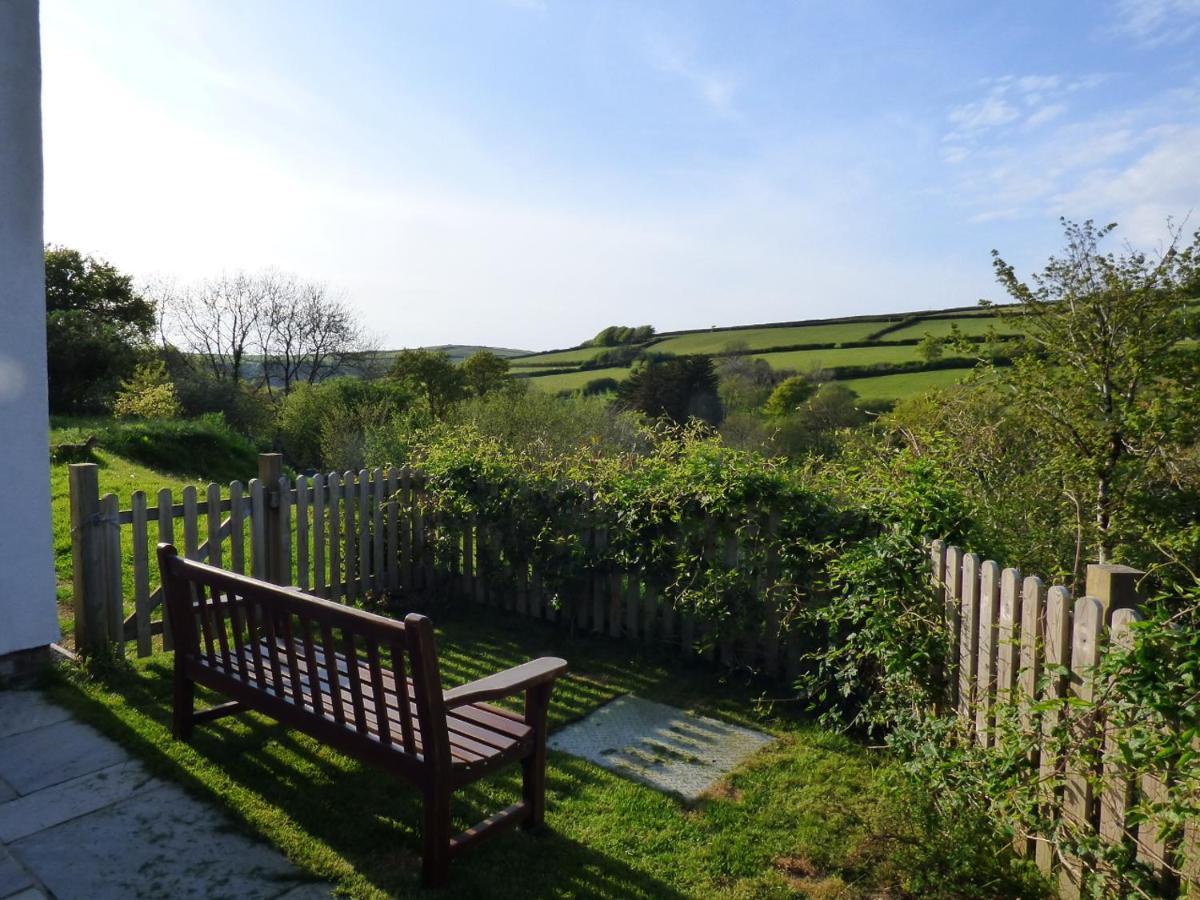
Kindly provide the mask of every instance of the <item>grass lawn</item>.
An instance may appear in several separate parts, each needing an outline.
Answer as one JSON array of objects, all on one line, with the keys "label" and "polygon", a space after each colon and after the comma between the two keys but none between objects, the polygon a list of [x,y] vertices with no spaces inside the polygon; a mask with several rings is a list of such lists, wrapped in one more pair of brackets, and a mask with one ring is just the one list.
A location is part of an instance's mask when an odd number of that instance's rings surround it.
[{"label": "grass lawn", "polygon": [[[779,737],[694,808],[566,754],[550,752],[547,829],[538,834],[505,833],[454,862],[448,896],[715,897],[896,896],[926,881],[941,851],[922,829],[913,799],[885,786],[889,757],[785,715],[772,715],[753,702],[756,690],[710,670],[635,652],[603,638],[571,638],[549,626],[488,610],[469,609],[437,613],[443,683],[451,686],[537,655],[552,653],[568,658],[571,673],[559,683],[552,706],[553,728],[578,718],[609,699],[629,691],[767,730]],[[57,677],[51,695],[143,758],[151,768],[230,810],[241,826],[279,846],[299,867],[356,897],[419,896],[420,806],[416,791],[255,714],[201,725],[190,747],[170,738],[171,658],[160,654],[125,669],[88,679],[76,674]],[[519,773],[512,772],[478,783],[456,795],[455,826],[464,828],[519,797]],[[1007,881],[994,894],[1013,895]]]},{"label": "grass lawn", "polygon": [[620,381],[628,377],[631,370],[627,367],[610,367],[597,369],[530,378],[529,383],[532,387],[549,392],[581,389],[594,379],[609,377]]},{"label": "grass lawn", "polygon": [[[74,621],[72,605],[72,558],[68,464],[52,463],[50,473],[51,505],[59,618],[63,633],[69,643]],[[146,490],[150,506],[156,505],[157,490],[168,487],[172,489],[174,502],[182,502],[182,489],[191,483],[202,490],[201,482],[182,479],[137,464],[103,450],[96,450],[93,454],[98,466],[98,477],[101,497],[110,492],[118,494],[121,509],[129,509],[131,494],[137,490]],[[131,554],[125,553],[124,592],[127,614],[133,610],[133,579]],[[54,428],[51,434],[51,442],[83,440],[77,434],[87,429],[68,429]],[[157,540],[157,525],[150,528],[150,543]],[[128,540],[129,528],[123,528],[123,539]]]},{"label": "grass lawn", "polygon": [[735,344],[745,344],[750,350],[807,343],[831,343],[860,340],[886,326],[884,321],[819,324],[804,326],[770,327],[739,329],[728,329],[694,333],[671,337],[653,345],[651,350],[681,354],[722,352]]},{"label": "grass lawn", "polygon": [[945,369],[940,370],[884,375],[873,377],[850,379],[838,382],[849,387],[865,400],[881,400],[890,401],[903,399],[932,389],[950,386],[958,383],[973,370],[967,369]]}]

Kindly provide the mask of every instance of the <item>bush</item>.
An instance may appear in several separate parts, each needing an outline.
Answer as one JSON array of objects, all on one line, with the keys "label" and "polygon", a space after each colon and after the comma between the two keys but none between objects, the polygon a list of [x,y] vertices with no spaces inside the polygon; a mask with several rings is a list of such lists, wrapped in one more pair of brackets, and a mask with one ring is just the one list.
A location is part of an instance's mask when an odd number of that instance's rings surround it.
[{"label": "bush", "polygon": [[171,419],[181,416],[182,410],[175,386],[169,377],[163,360],[155,360],[140,365],[129,380],[122,382],[121,390],[117,393],[114,404],[114,413],[118,418]]},{"label": "bush", "polygon": [[413,390],[403,383],[392,379],[373,381],[344,377],[312,385],[302,385],[294,389],[281,403],[276,422],[278,441],[287,461],[299,469],[360,467],[367,434],[408,410],[414,399]]},{"label": "bush", "polygon": [[610,377],[603,377],[592,379],[587,382],[581,392],[583,396],[593,396],[617,392],[620,383],[617,379]]},{"label": "bush", "polygon": [[219,414],[210,414],[195,419],[185,420],[157,420],[117,423],[107,428],[101,436],[100,445],[124,457],[162,471],[214,481],[247,480],[254,477],[257,471],[257,448],[247,439],[230,428]]}]

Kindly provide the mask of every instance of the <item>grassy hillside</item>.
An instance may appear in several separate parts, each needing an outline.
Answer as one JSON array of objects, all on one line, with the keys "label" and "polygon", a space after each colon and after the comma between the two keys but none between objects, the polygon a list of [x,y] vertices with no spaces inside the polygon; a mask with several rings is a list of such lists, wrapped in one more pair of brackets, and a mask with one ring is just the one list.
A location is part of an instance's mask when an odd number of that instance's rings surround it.
[{"label": "grassy hillside", "polygon": [[[967,369],[937,369],[930,371],[888,372],[888,367],[918,368],[924,362],[916,344],[927,335],[944,338],[956,331],[967,338],[981,339],[988,334],[1012,335],[1018,332],[1017,322],[998,316],[995,309],[963,308],[950,310],[890,314],[821,321],[777,323],[660,334],[640,347],[650,353],[716,355],[743,353],[765,361],[776,371],[790,370],[802,373],[829,370],[862,397],[885,404],[927,389],[957,383]],[[531,385],[543,391],[558,392],[579,390],[594,379],[608,377],[621,380],[629,375],[628,367],[587,368],[588,363],[607,348],[587,346],[509,358],[513,375],[530,378]],[[947,347],[947,358],[963,355]],[[878,372],[862,371],[867,367],[878,367]]]}]

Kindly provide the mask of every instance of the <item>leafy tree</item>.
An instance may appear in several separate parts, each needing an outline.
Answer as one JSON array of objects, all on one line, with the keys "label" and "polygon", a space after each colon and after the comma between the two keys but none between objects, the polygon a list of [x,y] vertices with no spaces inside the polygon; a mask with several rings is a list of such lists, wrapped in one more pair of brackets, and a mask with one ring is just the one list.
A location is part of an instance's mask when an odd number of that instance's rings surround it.
[{"label": "leafy tree", "polygon": [[648,325],[634,327],[626,326],[608,326],[598,333],[595,338],[585,344],[585,346],[615,346],[624,344],[644,342],[654,335],[655,327]]},{"label": "leafy tree", "polygon": [[487,350],[480,350],[469,357],[461,364],[461,375],[468,390],[475,396],[483,396],[503,386],[509,377],[509,365],[508,361]]},{"label": "leafy tree", "polygon": [[814,385],[804,376],[797,375],[789,378],[778,385],[771,394],[766,403],[763,410],[766,415],[775,417],[787,415],[795,412],[803,402],[809,399],[814,393]]},{"label": "leafy tree", "polygon": [[1018,278],[1013,267],[993,251],[996,278],[1020,305],[1007,315],[1018,316],[1030,348],[1010,369],[998,369],[996,376],[1009,388],[1014,404],[1036,413],[1049,446],[1047,474],[1056,475],[1078,509],[1090,511],[1090,541],[1096,557],[1103,562],[1112,558],[1120,519],[1137,493],[1147,484],[1156,466],[1169,465],[1170,449],[1195,441],[1200,423],[1200,357],[1180,342],[1197,334],[1196,306],[1189,302],[1200,262],[1200,231],[1186,247],[1178,230],[1172,230],[1166,250],[1153,257],[1127,246],[1119,253],[1101,251],[1101,243],[1117,228],[1062,220],[1067,244],[1062,256],[1052,257],[1030,285]]},{"label": "leafy tree", "polygon": [[446,353],[421,349],[401,351],[396,357],[389,371],[389,376],[409,383],[423,396],[427,403],[430,412],[436,419],[443,419],[454,404],[466,394],[463,374]]},{"label": "leafy tree", "polygon": [[920,358],[927,362],[933,362],[941,358],[944,354],[944,343],[941,339],[930,333],[926,333],[917,346],[917,353]]},{"label": "leafy tree", "polygon": [[618,389],[618,401],[623,408],[638,410],[653,418],[665,418],[677,424],[682,424],[694,417],[716,426],[722,420],[722,410],[717,391],[718,381],[711,358],[689,355],[651,362],[634,369],[630,376]]},{"label": "leafy tree", "polygon": [[171,419],[181,416],[182,410],[175,386],[171,380],[165,363],[161,358],[139,365],[131,377],[123,382],[114,402],[114,413],[120,418]]},{"label": "leafy tree", "polygon": [[48,372],[50,408],[55,412],[91,412],[103,410],[111,401],[122,379],[132,374],[156,324],[154,306],[134,289],[132,278],[105,261],[66,247],[48,246],[45,252]]},{"label": "leafy tree", "polygon": [[611,377],[599,377],[588,381],[583,388],[581,392],[583,396],[592,396],[616,392],[620,386],[620,382],[616,379]]},{"label": "leafy tree", "polygon": [[[392,419],[408,410],[414,400],[411,388],[403,382],[387,379],[369,381],[344,375],[312,385],[303,382],[281,401],[277,419],[278,439],[289,462],[299,468],[313,468],[343,464],[346,458],[344,447],[356,443],[361,445],[363,434],[371,424]],[[334,430],[343,432],[339,439]]]}]

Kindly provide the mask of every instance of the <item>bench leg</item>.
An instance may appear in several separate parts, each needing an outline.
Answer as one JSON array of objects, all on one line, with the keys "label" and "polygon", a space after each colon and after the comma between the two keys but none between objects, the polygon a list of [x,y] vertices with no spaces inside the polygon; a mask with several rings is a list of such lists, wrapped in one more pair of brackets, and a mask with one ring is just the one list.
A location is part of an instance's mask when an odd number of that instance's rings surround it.
[{"label": "bench leg", "polygon": [[546,720],[552,685],[542,685],[526,691],[525,712],[525,722],[533,727],[534,746],[532,753],[522,761],[522,790],[523,800],[531,813],[522,825],[527,829],[538,827],[544,823],[545,801],[546,740],[547,733]]},{"label": "bench leg", "polygon": [[435,788],[425,790],[423,809],[423,861],[422,876],[425,887],[432,888],[444,886],[448,878],[451,833],[450,810],[450,795],[448,791]]},{"label": "bench leg", "polygon": [[191,739],[194,723],[195,684],[183,671],[181,654],[176,650],[176,663],[174,675],[173,720],[173,734],[176,739],[187,742]]}]

